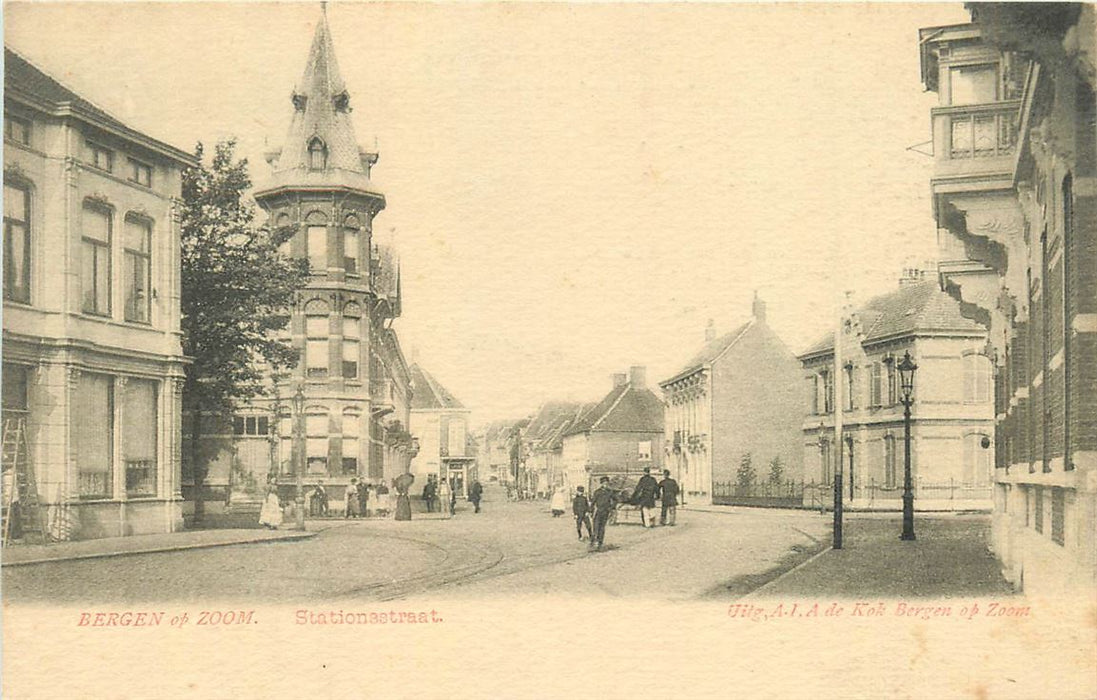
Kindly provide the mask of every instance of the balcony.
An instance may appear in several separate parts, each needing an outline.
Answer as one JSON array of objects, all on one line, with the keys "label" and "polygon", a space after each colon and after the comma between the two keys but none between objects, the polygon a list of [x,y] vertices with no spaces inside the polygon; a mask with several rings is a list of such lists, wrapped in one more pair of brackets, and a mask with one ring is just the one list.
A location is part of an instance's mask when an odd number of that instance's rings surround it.
[{"label": "balcony", "polygon": [[986,189],[1007,188],[1011,186],[1015,162],[1021,100],[1011,100],[984,104],[940,107],[932,110],[934,145],[936,164],[933,180],[934,192],[938,194]]}]

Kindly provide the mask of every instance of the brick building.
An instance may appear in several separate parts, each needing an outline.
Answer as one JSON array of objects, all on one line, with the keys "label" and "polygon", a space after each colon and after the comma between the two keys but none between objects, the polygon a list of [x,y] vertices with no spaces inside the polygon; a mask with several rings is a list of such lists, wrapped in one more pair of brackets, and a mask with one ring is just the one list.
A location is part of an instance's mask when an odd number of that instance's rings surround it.
[{"label": "brick building", "polygon": [[664,424],[663,401],[646,386],[646,368],[634,365],[628,374],[613,374],[613,389],[599,402],[583,413],[564,432],[561,438],[562,487],[570,491],[581,485],[589,489],[593,477],[599,474],[622,474],[638,477],[645,467],[651,468],[653,474],[661,471],[664,463]]},{"label": "brick building", "polygon": [[941,105],[932,111],[935,171],[931,184],[942,259],[940,280],[944,289],[963,302],[964,312],[988,327],[995,363],[996,463],[992,544],[1009,578],[1029,591],[1079,587],[1091,594],[1097,578],[1097,400],[1097,112],[1094,89],[1097,26],[1092,4],[972,4],[974,23],[921,30],[921,66],[924,85],[939,95]]},{"label": "brick building", "polygon": [[340,74],[325,11],[317,25],[303,75],[291,93],[292,117],[283,148],[266,155],[272,173],[253,195],[274,227],[294,227],[298,233],[287,243],[286,253],[309,260],[310,277],[291,316],[290,333],[302,359],[289,377],[274,386],[270,396],[241,407],[230,432],[226,421],[222,434],[209,437],[225,446],[211,465],[207,483],[212,489],[264,486],[270,474],[288,495],[295,485],[293,396],[300,387],[305,397],[302,429],[306,488],[322,480],[336,501],[351,477],[384,482],[407,470],[413,448],[408,429],[411,405],[410,373],[391,322],[401,314],[399,268],[392,248],[379,243],[373,232],[374,220],[385,206],[385,198],[369,178],[378,155],[359,149],[351,118],[350,95]]},{"label": "brick building", "polygon": [[718,337],[711,325],[706,331],[706,344],[676,375],[660,383],[666,402],[666,435],[668,467],[681,485],[687,499],[711,504],[715,483],[734,483],[741,460],[749,454],[755,469],[764,475],[774,459],[779,459],[786,479],[800,479],[802,456],[800,448],[800,367],[794,355],[766,323],[765,303],[755,296],[752,319],[729,333]]},{"label": "brick building", "polygon": [[[904,414],[898,380],[897,363],[908,351],[918,366],[912,410],[911,458],[916,510],[989,509],[991,501],[993,412],[991,362],[986,354],[987,330],[961,314],[960,304],[939,289],[937,282],[918,271],[909,271],[898,290],[872,299],[852,314],[842,333],[842,388],[844,501],[852,509],[900,509],[904,472]],[[834,446],[834,336],[832,332],[801,354],[807,406],[802,425],[805,480],[819,487],[805,490],[804,505],[832,504],[837,451]]]},{"label": "brick building", "polygon": [[[181,393],[184,361],[180,343],[180,234],[176,216],[183,169],[196,163],[191,155],[132,128],[59,83],[13,51],[6,49],[4,111],[4,206],[3,421],[6,435],[21,425],[27,440],[17,460],[34,471],[39,501],[47,507],[49,532],[57,539],[80,539],[175,531],[181,527],[180,458]],[[5,444],[5,470],[14,455]]]}]

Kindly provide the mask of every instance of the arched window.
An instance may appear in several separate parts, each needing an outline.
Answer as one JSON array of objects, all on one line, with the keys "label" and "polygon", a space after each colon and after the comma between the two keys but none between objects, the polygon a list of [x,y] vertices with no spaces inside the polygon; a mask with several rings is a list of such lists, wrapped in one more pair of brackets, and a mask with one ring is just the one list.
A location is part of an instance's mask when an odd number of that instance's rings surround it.
[{"label": "arched window", "polygon": [[357,380],[359,376],[360,344],[361,330],[361,307],[352,301],[344,307],[343,319],[342,362],[342,375],[344,379]]},{"label": "arched window", "polygon": [[24,183],[5,178],[3,200],[4,211],[3,266],[4,284],[3,299],[28,303],[30,299],[31,201],[31,188]]},{"label": "arched window", "polygon": [[107,316],[111,314],[111,256],[112,234],[112,212],[109,207],[91,200],[84,202],[81,221],[82,233],[81,270],[82,308],[85,313]]},{"label": "arched window", "polygon": [[319,137],[315,137],[309,141],[308,150],[309,170],[324,170],[327,166],[327,150],[323,141]]},{"label": "arched window", "polygon": [[346,274],[353,275],[360,273],[358,264],[360,245],[360,223],[357,217],[353,214],[346,217],[344,224],[343,251],[344,267]]},{"label": "arched window", "polygon": [[310,271],[315,272],[325,272],[327,268],[328,254],[328,217],[321,212],[313,210],[306,218],[306,245]]},{"label": "arched window", "polygon": [[985,355],[973,353],[963,356],[964,389],[964,401],[968,403],[984,403],[991,401],[991,384],[992,368],[990,360]]},{"label": "arched window", "polygon": [[125,282],[124,311],[126,320],[141,323],[149,323],[151,319],[151,272],[152,222],[145,218],[134,214],[126,214],[124,228]]},{"label": "arched window", "polygon": [[311,379],[323,379],[329,376],[329,306],[322,300],[312,300],[305,305],[305,335],[306,339],[305,358],[306,376]]}]

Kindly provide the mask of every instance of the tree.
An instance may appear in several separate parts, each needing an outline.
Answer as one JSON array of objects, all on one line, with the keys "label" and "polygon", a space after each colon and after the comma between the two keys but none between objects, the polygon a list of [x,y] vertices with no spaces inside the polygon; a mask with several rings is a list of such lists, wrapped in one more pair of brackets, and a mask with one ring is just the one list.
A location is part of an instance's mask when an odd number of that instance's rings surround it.
[{"label": "tree", "polygon": [[737,472],[737,483],[739,487],[747,488],[754,484],[757,475],[752,463],[752,455],[749,451],[742,455]]},{"label": "tree", "polygon": [[192,361],[187,365],[183,395],[183,409],[191,423],[189,458],[196,491],[195,515],[198,520],[205,514],[201,491],[217,448],[202,445],[203,416],[225,417],[239,402],[266,392],[264,380],[297,364],[297,353],[288,341],[275,335],[287,326],[296,294],[308,278],[306,261],[293,260],[279,253],[279,246],[294,235],[292,226],[277,230],[253,226],[254,208],[244,197],[251,184],[245,159],[234,161],[235,140],[217,142],[210,165],[206,165],[202,143],[194,150],[200,166],[184,170],[182,184],[181,229],[181,296],[183,351]]},{"label": "tree", "polygon": [[774,456],[769,465],[769,482],[776,485],[781,483],[783,476],[783,465],[780,456]]}]

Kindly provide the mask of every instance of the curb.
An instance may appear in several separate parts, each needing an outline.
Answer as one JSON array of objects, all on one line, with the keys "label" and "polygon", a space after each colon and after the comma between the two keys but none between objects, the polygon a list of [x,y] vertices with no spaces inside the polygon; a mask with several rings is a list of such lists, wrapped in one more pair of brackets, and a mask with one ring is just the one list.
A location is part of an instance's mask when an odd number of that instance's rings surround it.
[{"label": "curb", "polygon": [[185,544],[181,545],[171,545],[132,550],[88,553],[62,557],[55,557],[32,559],[21,561],[0,561],[3,568],[94,559],[121,557],[135,555],[189,550],[248,544],[256,544],[277,542],[296,541],[312,538],[319,534],[319,531],[310,531],[305,533],[288,535],[284,537],[270,538],[254,538],[221,542]]},{"label": "curb", "polygon": [[756,596],[775,584],[815,561],[833,550],[833,544],[804,561],[761,586],[738,598],[738,600],[745,600]]}]

